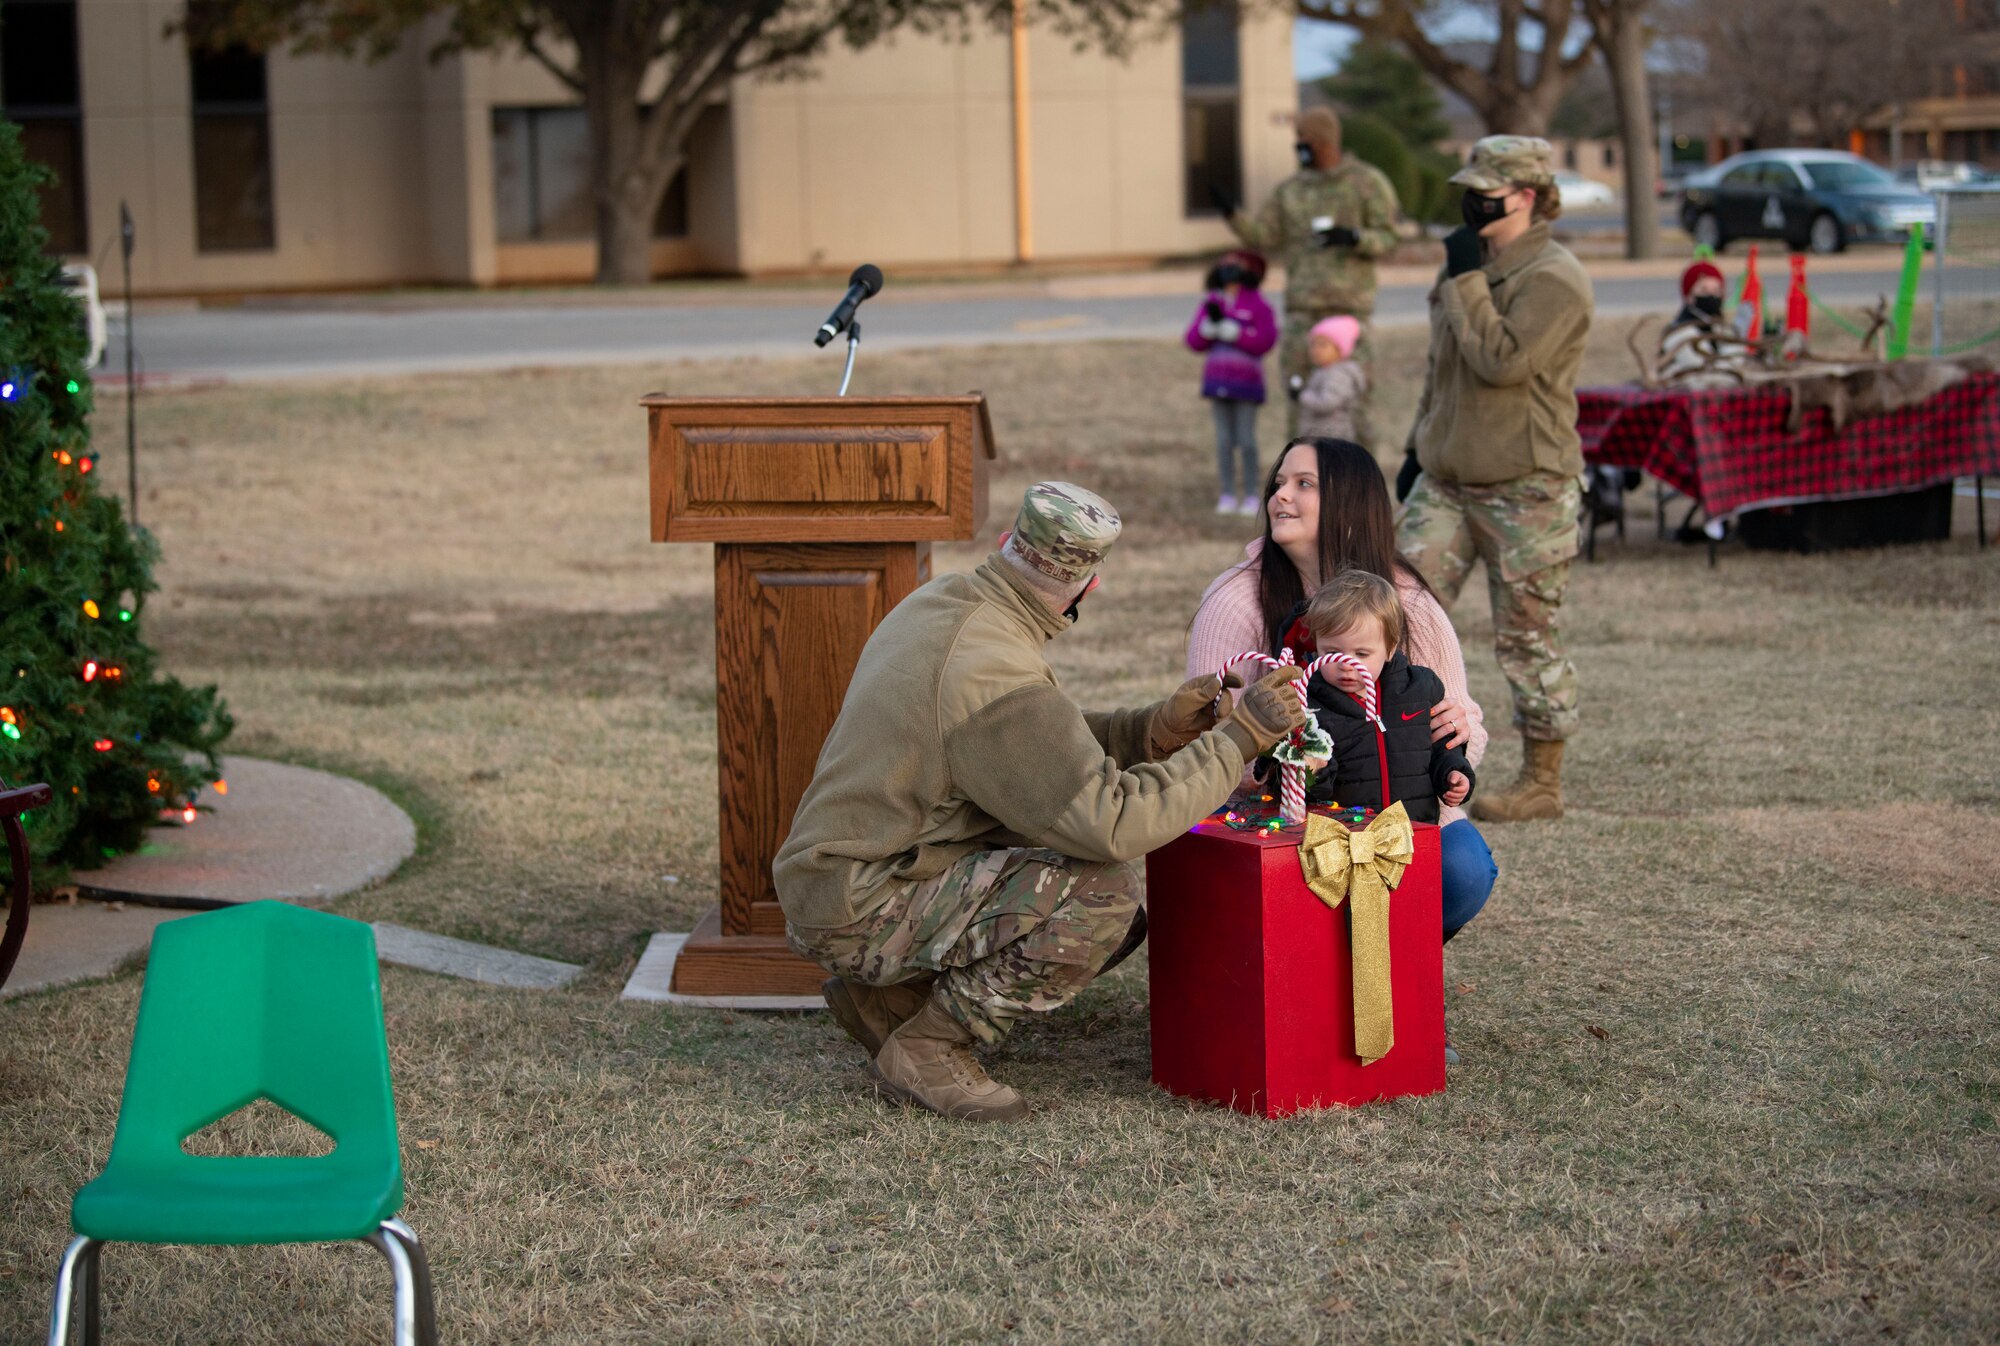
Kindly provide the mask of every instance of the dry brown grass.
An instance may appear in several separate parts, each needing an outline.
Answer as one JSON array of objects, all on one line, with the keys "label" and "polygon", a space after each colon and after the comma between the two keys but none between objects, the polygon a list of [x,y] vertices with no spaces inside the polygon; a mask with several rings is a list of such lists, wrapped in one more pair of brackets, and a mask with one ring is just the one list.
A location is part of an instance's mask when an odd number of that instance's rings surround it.
[{"label": "dry brown grass", "polygon": [[[1491,834],[1504,873],[1495,899],[1446,960],[1453,1036],[1467,1059],[1443,1097],[1270,1124],[1182,1105],[1148,1088],[1144,967],[1137,960],[1004,1047],[995,1068],[1041,1106],[1024,1126],[978,1131],[885,1110],[866,1094],[858,1055],[823,1018],[668,1011],[614,999],[648,932],[684,926],[714,895],[713,651],[706,551],[646,543],[642,391],[821,389],[835,373],[828,360],[210,391],[149,404],[146,511],[167,551],[151,630],[183,675],[223,681],[242,726],[237,747],[362,772],[418,811],[424,849],[394,880],[338,909],[589,963],[588,977],[562,994],[508,993],[391,969],[386,989],[414,1223],[432,1247],[449,1334],[468,1341],[1991,1340],[2000,1333],[2000,1068],[1994,1061],[2000,917],[1992,744],[2000,738],[2000,558],[1969,543],[1812,559],[1730,554],[1715,572],[1635,519],[1631,543],[1577,574],[1570,629],[1587,699],[1567,820]],[[1074,476],[1121,504],[1131,527],[1083,624],[1054,648],[1069,688],[1093,703],[1152,695],[1175,680],[1191,605],[1248,526],[1214,519],[1206,429],[1188,356],[1136,343],[870,357],[864,388],[989,391],[1005,455],[996,502],[1036,476]],[[98,1169],[109,1143],[139,977],[129,977],[0,1006],[0,1340],[36,1336],[72,1190]],[[380,1337],[387,1279],[367,1251],[112,1249],[107,1323],[114,1341],[347,1341]],[[1384,424],[1406,425],[1421,367],[1420,333],[1383,341]],[[1476,695],[1505,723],[1482,594],[1458,605]],[[1625,376],[1619,331],[1604,332],[1593,377]],[[1517,754],[1499,734],[1491,770],[1506,775]]]}]

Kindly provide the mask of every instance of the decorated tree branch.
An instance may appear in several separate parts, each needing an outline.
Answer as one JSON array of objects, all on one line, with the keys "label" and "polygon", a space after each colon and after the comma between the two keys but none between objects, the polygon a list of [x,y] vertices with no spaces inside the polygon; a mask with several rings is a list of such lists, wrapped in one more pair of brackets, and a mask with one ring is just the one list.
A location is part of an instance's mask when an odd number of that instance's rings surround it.
[{"label": "decorated tree branch", "polygon": [[59,262],[48,254],[35,190],[47,171],[24,158],[18,128],[0,119],[0,787],[46,781],[54,799],[24,817],[39,882],[138,847],[147,827],[171,812],[188,817],[198,790],[219,776],[215,751],[232,724],[213,687],[193,689],[162,673],[141,635],[157,548],[149,533],[127,524],[119,500],[99,490],[98,460],[90,441],[91,388],[84,362],[87,347],[75,301],[58,283]]}]

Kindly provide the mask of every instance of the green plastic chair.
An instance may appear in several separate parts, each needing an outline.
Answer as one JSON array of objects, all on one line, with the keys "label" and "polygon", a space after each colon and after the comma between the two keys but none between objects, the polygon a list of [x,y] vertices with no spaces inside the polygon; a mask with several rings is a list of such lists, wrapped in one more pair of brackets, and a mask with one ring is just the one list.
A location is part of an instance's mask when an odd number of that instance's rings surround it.
[{"label": "green plastic chair", "polygon": [[[364,1240],[381,1252],[394,1275],[396,1346],[435,1346],[437,1332],[427,1260],[417,1236],[397,1217],[404,1191],[373,930],[363,923],[268,900],[163,924],[154,933],[115,1136],[105,1171],[76,1194],[71,1208],[74,1237],[60,1261],[48,1343],[63,1346],[80,1300],[86,1346],[100,1340],[99,1259],[104,1243],[260,1244]],[[192,1156],[181,1147],[187,1138],[259,1099],[268,1099],[332,1137],[334,1148],[324,1156]]]}]

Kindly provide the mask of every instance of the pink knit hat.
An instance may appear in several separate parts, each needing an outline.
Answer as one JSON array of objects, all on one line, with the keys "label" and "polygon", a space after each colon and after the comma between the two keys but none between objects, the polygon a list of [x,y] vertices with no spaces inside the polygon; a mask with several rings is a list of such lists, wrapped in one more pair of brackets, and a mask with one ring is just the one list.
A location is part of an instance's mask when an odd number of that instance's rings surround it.
[{"label": "pink knit hat", "polygon": [[1351,357],[1359,338],[1361,328],[1358,319],[1348,315],[1337,315],[1321,320],[1310,329],[1310,335],[1330,339],[1340,351],[1343,359]]}]

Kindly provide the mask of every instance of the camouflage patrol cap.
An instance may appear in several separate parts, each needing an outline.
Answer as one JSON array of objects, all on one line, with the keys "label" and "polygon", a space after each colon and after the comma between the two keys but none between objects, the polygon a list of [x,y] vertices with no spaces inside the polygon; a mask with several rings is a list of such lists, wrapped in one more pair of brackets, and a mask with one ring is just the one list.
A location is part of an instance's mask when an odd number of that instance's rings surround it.
[{"label": "camouflage patrol cap", "polygon": [[1122,523],[1116,511],[1097,495],[1073,484],[1062,482],[1041,482],[1027,488],[1007,547],[1040,572],[1061,583],[1072,584],[1086,579],[1100,564],[1121,533]]},{"label": "camouflage patrol cap", "polygon": [[1539,137],[1515,135],[1492,135],[1480,139],[1473,147],[1467,165],[1449,178],[1451,183],[1484,191],[1512,188],[1547,186],[1553,179],[1553,148],[1547,140]]}]

